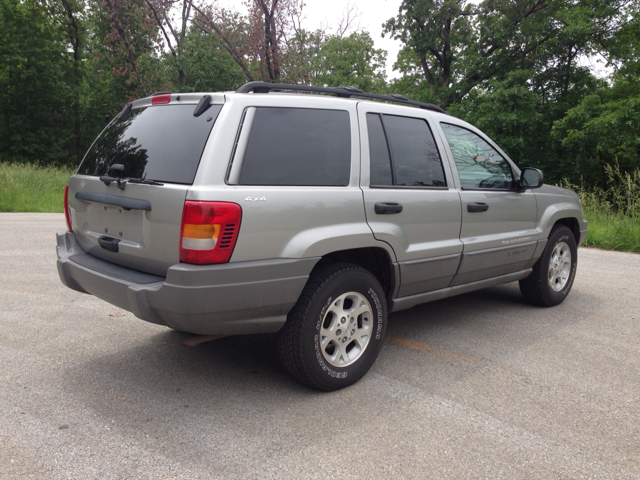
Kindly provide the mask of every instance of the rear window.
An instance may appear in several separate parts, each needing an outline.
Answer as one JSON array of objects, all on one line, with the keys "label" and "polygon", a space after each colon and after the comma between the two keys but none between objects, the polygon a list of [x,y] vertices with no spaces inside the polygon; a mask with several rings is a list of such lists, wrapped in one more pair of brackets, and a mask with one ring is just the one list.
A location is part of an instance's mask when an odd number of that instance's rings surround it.
[{"label": "rear window", "polygon": [[425,119],[373,113],[367,113],[367,121],[369,134],[371,186],[430,187],[446,187],[446,181],[440,156],[434,138]]},{"label": "rear window", "polygon": [[351,157],[351,139],[349,113],[347,111],[291,108],[266,108],[257,108],[241,169],[239,180],[240,185],[334,186],[345,186],[349,184]]},{"label": "rear window", "polygon": [[134,109],[121,121],[115,120],[101,134],[86,155],[78,171],[79,174],[95,176],[106,175],[109,167],[113,164],[121,164],[125,166],[124,177],[141,178],[169,183],[192,184],[194,179],[205,144],[222,105],[213,105],[199,117],[192,116],[196,105],[166,105],[145,107]]}]

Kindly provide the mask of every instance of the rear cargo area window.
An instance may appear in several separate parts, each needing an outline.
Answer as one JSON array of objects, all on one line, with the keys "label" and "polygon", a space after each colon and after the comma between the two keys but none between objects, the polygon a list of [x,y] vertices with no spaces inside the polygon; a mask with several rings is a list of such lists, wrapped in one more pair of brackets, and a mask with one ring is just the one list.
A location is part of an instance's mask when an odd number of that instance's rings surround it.
[{"label": "rear cargo area window", "polygon": [[184,184],[192,184],[207,140],[222,105],[213,105],[203,114],[198,117],[193,116],[195,105],[185,104],[181,105],[159,105],[134,109],[122,120],[115,119],[100,135],[89,150],[79,168],[78,174],[97,176],[106,175],[109,167],[113,164],[122,164],[126,168],[122,177],[141,178],[162,182]]},{"label": "rear cargo area window", "polygon": [[351,157],[351,138],[349,114],[347,111],[291,108],[275,108],[265,107],[256,109],[255,115],[241,169],[239,179],[240,185],[336,186],[345,186],[349,184]]}]

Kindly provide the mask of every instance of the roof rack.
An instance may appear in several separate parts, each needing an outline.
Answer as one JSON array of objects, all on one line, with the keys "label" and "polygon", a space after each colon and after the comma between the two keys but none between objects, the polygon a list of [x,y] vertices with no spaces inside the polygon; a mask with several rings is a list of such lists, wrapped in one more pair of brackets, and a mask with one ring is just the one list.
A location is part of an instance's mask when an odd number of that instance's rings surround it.
[{"label": "roof rack", "polygon": [[375,99],[404,104],[416,106],[420,108],[446,114],[446,111],[436,105],[414,101],[398,94],[383,95],[365,92],[353,86],[333,87],[320,87],[301,85],[294,85],[254,81],[245,84],[236,90],[236,93],[268,93],[272,90],[299,91],[325,93],[332,94],[344,98],[354,97]]}]

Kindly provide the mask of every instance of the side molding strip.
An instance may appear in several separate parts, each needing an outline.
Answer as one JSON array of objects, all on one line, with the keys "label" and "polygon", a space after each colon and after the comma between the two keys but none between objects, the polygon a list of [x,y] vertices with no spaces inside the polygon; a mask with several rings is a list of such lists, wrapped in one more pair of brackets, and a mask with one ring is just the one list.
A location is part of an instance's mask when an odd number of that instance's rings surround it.
[{"label": "side molding strip", "polygon": [[531,268],[528,269],[492,278],[461,285],[446,288],[430,292],[393,299],[391,303],[390,313],[410,308],[416,305],[433,301],[485,288],[496,285],[513,282],[525,278],[532,272]]}]

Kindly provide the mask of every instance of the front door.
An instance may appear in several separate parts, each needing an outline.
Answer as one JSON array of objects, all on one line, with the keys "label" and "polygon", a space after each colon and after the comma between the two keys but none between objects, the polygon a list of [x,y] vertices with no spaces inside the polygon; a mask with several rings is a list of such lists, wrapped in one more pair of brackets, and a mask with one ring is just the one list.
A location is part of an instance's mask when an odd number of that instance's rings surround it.
[{"label": "front door", "polygon": [[520,191],[515,188],[515,173],[512,165],[502,155],[477,133],[459,125],[440,123],[441,128],[454,161],[461,187],[460,192],[462,207],[462,227],[460,237],[464,245],[464,252],[460,267],[452,285],[457,285],[494,277],[522,270],[532,257],[535,249],[537,206],[535,195],[531,190]]}]

